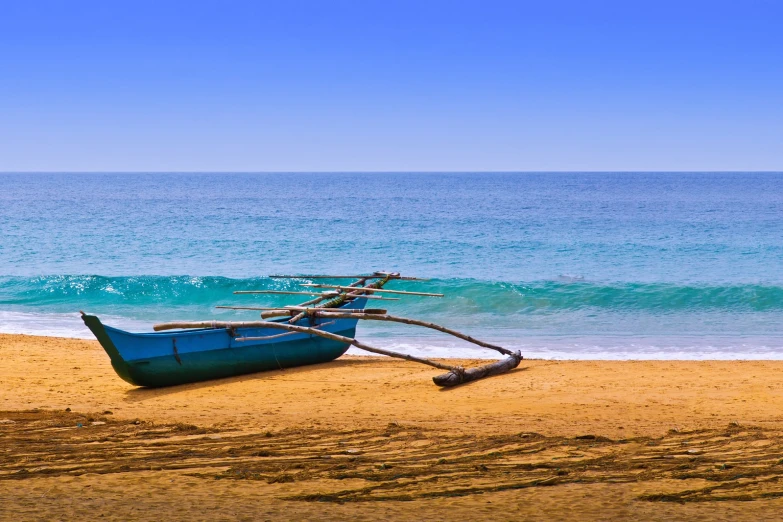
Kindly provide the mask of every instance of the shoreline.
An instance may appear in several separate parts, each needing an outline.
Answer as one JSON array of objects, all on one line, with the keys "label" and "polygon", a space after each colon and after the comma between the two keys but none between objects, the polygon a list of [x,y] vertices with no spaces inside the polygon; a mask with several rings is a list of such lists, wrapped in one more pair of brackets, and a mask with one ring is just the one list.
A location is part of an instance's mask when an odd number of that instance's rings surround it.
[{"label": "shoreline", "polygon": [[[526,360],[557,361],[662,361],[783,361],[783,338],[772,336],[719,336],[684,335],[675,337],[635,335],[574,336],[524,336],[527,345],[507,339],[491,339],[494,343],[522,353]],[[362,335],[361,339],[373,346],[433,359],[489,361],[498,358],[494,351],[478,347],[462,341],[455,341],[436,335],[402,336],[382,336]],[[20,332],[15,329],[6,332],[0,327],[0,336],[21,336],[84,341],[95,340],[94,335],[85,327],[82,335],[65,335],[59,332],[31,333]],[[346,356],[385,357],[371,354],[350,346]],[[649,345],[650,339],[664,341],[662,345]],[[611,345],[595,344],[601,341],[612,340]],[[673,339],[683,343],[677,346],[670,345]],[[622,345],[632,347],[623,351]],[[489,336],[481,335],[480,338],[487,340]],[[444,355],[443,352],[450,352],[456,355]],[[712,342],[698,344],[706,339]]]}]

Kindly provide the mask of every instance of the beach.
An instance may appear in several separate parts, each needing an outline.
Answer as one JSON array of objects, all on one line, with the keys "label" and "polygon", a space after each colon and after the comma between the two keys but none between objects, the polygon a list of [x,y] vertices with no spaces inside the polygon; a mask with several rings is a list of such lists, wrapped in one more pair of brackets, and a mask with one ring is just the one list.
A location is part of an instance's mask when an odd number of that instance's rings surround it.
[{"label": "beach", "polygon": [[[118,378],[97,341],[20,335],[0,335],[0,438],[3,450],[0,467],[0,513],[4,519],[104,518],[122,520],[149,520],[165,511],[167,519],[417,519],[426,518],[519,520],[590,519],[700,520],[773,518],[783,506],[783,485],[777,484],[783,455],[782,361],[572,361],[524,360],[516,371],[451,389],[439,389],[430,380],[439,370],[387,358],[347,356],[331,363],[158,389],[137,389]],[[449,361],[469,366],[477,361]]]},{"label": "beach", "polygon": [[0,19],[0,108],[0,521],[235,521],[708,521],[783,520],[783,73],[783,2],[360,2],[9,2]]}]

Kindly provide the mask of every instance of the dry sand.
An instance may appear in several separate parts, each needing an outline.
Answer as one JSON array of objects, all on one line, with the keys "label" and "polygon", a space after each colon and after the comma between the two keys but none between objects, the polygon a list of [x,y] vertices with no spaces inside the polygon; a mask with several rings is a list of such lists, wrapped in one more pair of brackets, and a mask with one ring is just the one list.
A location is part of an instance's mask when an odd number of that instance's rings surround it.
[{"label": "dry sand", "polygon": [[444,391],[430,382],[437,369],[381,358],[349,357],[327,364],[160,389],[138,389],[117,378],[98,342],[0,334],[0,519],[230,520],[329,519],[570,520],[620,520],[634,517],[644,520],[777,520],[783,514],[783,421],[783,361],[686,362],[677,361],[583,362],[524,361],[515,372]]}]

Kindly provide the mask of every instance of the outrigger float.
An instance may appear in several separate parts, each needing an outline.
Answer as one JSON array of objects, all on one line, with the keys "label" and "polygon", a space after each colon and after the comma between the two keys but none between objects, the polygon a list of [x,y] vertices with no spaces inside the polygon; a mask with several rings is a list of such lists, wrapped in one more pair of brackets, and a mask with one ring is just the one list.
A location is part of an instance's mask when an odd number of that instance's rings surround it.
[{"label": "outrigger float", "polygon": [[[209,321],[165,323],[154,325],[152,333],[131,333],[102,324],[98,317],[82,313],[82,318],[110,357],[112,366],[122,379],[137,386],[160,387],[278,369],[328,362],[340,357],[352,346],[368,352],[416,362],[448,371],[432,378],[438,386],[452,386],[506,372],[517,367],[522,359],[521,354],[474,338],[446,327],[427,322],[387,314],[386,310],[366,308],[368,300],[398,300],[400,296],[444,297],[442,294],[383,289],[389,281],[424,281],[418,278],[402,276],[398,273],[375,272],[370,275],[348,276],[315,275],[269,276],[275,278],[316,280],[321,279],[357,279],[349,285],[302,283],[309,291],[251,290],[233,292],[237,294],[302,294],[316,297],[298,305],[273,308],[241,306],[217,306],[225,309],[261,311],[261,321],[237,322]],[[431,328],[503,354],[506,358],[489,364],[468,369],[370,346],[355,339],[356,326],[359,320],[394,322]],[[312,289],[326,289],[320,293]]]}]

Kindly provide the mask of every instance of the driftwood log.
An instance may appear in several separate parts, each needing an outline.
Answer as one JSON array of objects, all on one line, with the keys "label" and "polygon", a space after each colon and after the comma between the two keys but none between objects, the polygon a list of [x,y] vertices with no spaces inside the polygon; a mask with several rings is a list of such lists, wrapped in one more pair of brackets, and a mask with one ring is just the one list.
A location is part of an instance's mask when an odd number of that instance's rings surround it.
[{"label": "driftwood log", "polygon": [[516,352],[505,359],[477,367],[466,369],[459,368],[444,374],[433,377],[433,381],[436,385],[444,387],[449,387],[508,372],[516,367],[520,364],[522,357],[520,353]]}]

